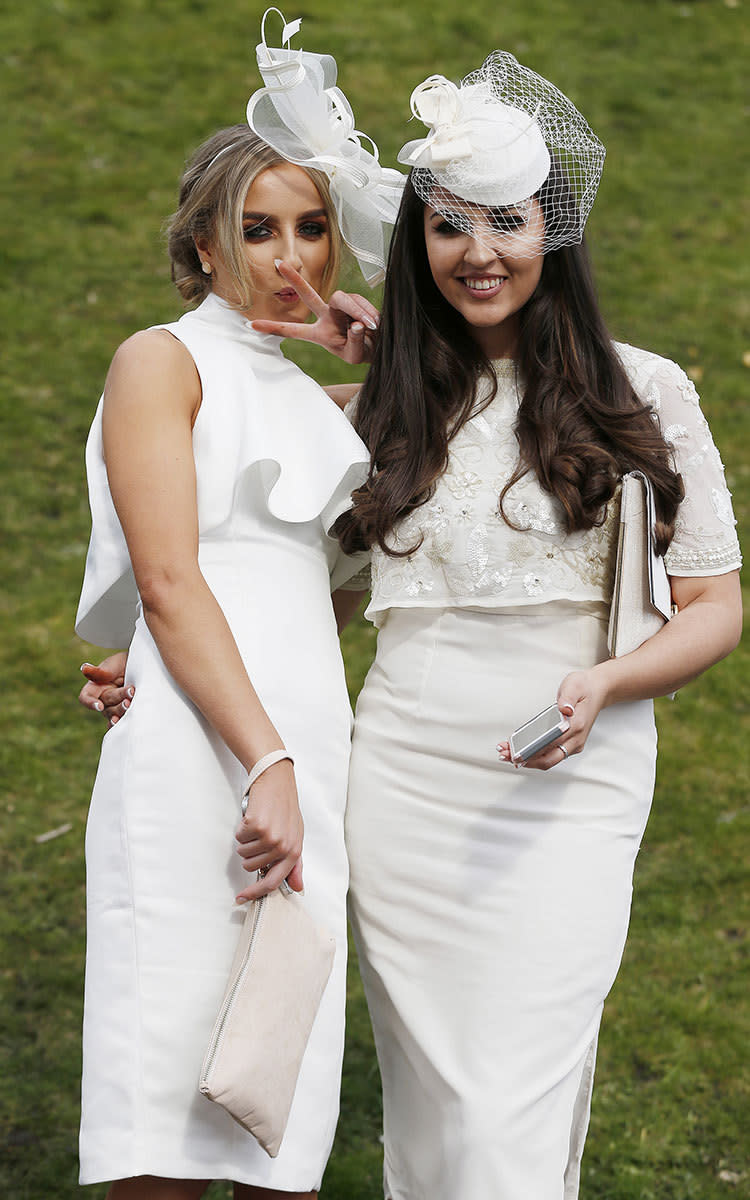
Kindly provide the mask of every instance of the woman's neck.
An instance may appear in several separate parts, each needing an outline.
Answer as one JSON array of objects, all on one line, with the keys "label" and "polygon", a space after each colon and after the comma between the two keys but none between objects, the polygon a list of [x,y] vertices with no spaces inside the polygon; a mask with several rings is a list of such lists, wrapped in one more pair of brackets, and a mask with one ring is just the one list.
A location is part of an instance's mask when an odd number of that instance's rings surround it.
[{"label": "woman's neck", "polygon": [[517,351],[519,332],[519,324],[516,314],[504,320],[501,324],[487,327],[476,326],[467,324],[469,334],[490,360],[507,358],[511,359],[515,357]]}]

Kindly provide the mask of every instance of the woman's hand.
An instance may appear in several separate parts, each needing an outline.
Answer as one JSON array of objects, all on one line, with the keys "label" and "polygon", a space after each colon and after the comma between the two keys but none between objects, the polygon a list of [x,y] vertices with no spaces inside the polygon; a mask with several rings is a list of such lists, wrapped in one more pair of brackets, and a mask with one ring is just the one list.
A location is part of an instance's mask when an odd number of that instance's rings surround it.
[{"label": "woman's hand", "polygon": [[[558,708],[568,716],[574,705],[569,730],[552,745],[522,765],[543,769],[560,764],[571,754],[580,753],[597,716],[603,707],[618,703],[626,703],[672,694],[731,652],[739,642],[742,626],[742,603],[738,570],[719,576],[671,578],[672,596],[678,612],[661,630],[629,654],[604,660],[589,669],[570,673],[561,683],[557,698]],[[509,743],[498,743],[498,752],[502,761],[511,762]]]},{"label": "woman's hand", "polygon": [[307,341],[318,345],[351,364],[371,362],[374,345],[374,335],[378,328],[379,312],[368,300],[359,295],[335,291],[327,304],[311,286],[293,267],[278,260],[276,265],[280,275],[294,287],[300,297],[317,319],[314,323],[294,322],[280,322],[265,320],[252,321],[253,328],[260,332],[273,334],[280,337]]},{"label": "woman's hand", "polygon": [[301,858],[304,827],[298,801],[293,766],[289,760],[283,760],[265,770],[257,779],[250,790],[248,807],[236,833],[237,851],[243,860],[243,868],[248,871],[264,870],[265,874],[238,894],[236,898],[238,903],[256,899],[275,890],[285,879],[294,891],[303,891]]},{"label": "woman's hand", "polygon": [[124,683],[128,652],[122,651],[105,658],[99,665],[84,663],[80,668],[87,680],[79,694],[78,700],[84,707],[102,713],[111,728],[129,708],[135,689],[131,686],[125,688]]},{"label": "woman's hand", "polygon": [[[515,765],[542,770],[561,765],[569,757],[582,751],[595,720],[607,701],[607,694],[599,673],[595,667],[591,669],[571,672],[563,680],[558,690],[556,702],[559,710],[569,721],[569,729],[557,738],[555,742],[526,761]],[[505,741],[498,744],[498,752],[502,761],[512,762],[509,743]]]}]

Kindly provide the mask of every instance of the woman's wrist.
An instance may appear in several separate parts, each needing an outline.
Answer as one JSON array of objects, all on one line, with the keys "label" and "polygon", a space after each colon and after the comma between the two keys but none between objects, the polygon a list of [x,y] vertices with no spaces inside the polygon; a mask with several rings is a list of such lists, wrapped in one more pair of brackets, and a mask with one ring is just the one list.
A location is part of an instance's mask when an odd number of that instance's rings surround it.
[{"label": "woman's wrist", "polygon": [[280,763],[287,761],[293,766],[294,760],[292,756],[285,748],[281,747],[270,751],[259,758],[250,769],[243,793],[242,804],[242,815],[244,816],[247,809],[250,790],[263,773]]},{"label": "woman's wrist", "polygon": [[589,675],[593,683],[593,697],[598,706],[599,711],[618,702],[620,698],[618,694],[618,667],[617,660],[609,658],[589,668]]}]

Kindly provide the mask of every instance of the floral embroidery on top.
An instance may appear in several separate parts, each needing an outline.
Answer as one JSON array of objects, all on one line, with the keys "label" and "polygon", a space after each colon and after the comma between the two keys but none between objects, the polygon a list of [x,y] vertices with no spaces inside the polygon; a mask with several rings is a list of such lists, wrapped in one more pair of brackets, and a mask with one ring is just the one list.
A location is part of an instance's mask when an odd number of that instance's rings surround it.
[{"label": "floral embroidery on top", "polygon": [[663,432],[664,439],[669,443],[673,443],[677,440],[688,436],[689,432],[686,426],[682,424],[673,424],[666,427]]},{"label": "floral embroidery on top", "polygon": [[651,382],[648,387],[644,396],[644,402],[652,409],[654,413],[658,413],[661,406],[661,399],[659,389],[655,383]]},{"label": "floral embroidery on top", "polygon": [[[543,494],[533,503],[520,498],[506,499],[504,506],[505,511],[515,526],[520,529],[534,530],[550,534],[560,531],[562,526],[554,517],[556,506],[553,497]],[[498,502],[498,513],[502,519],[503,515]]]},{"label": "floral embroidery on top", "polygon": [[[496,394],[491,403],[471,417],[450,441],[448,470],[437,481],[432,498],[402,521],[390,536],[395,549],[415,548],[403,559],[392,559],[375,547],[372,556],[373,599],[367,615],[374,616],[392,606],[415,604],[437,607],[476,606],[493,607],[543,603],[560,598],[608,603],[612,587],[620,496],[611,500],[600,526],[566,535],[563,514],[558,502],[541,488],[532,471],[525,474],[504,496],[505,520],[498,507],[499,497],[517,465],[518,449],[515,426],[519,397],[516,373],[511,363],[499,364]],[[693,384],[676,365],[656,355],[621,344],[615,346],[634,389],[651,408],[673,450],[676,466],[683,476],[686,496],[678,512],[674,539],[666,555],[667,569],[673,574],[718,573],[741,565],[730,499],[719,454],[714,445]],[[479,389],[478,406],[487,392]]]},{"label": "floral embroidery on top", "polygon": [[481,477],[470,471],[455,473],[449,468],[444,477],[445,486],[449,489],[453,496],[461,500],[474,498],[482,485]]},{"label": "floral embroidery on top", "polygon": [[523,576],[523,585],[526,591],[529,596],[540,596],[544,590],[544,579],[532,572],[530,572]]},{"label": "floral embroidery on top", "polygon": [[714,487],[711,491],[711,497],[713,508],[720,521],[726,525],[734,527],[736,523],[731,503],[731,494],[725,489],[719,489]]}]

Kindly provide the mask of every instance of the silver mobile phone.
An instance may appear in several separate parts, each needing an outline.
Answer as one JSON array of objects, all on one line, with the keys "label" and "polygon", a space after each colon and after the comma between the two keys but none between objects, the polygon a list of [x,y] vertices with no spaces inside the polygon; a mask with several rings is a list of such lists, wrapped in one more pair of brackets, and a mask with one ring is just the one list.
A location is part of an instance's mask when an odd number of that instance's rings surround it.
[{"label": "silver mobile phone", "polygon": [[556,704],[553,704],[519,727],[510,736],[509,741],[512,761],[525,761],[555,741],[558,737],[569,729],[569,720],[561,714]]}]

